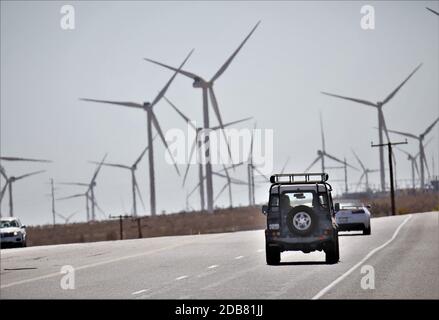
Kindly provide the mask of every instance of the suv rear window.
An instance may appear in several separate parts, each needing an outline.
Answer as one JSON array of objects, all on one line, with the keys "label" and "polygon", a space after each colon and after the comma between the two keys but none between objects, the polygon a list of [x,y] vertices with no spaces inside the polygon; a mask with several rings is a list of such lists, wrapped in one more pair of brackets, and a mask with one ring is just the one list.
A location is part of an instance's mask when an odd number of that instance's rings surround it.
[{"label": "suv rear window", "polygon": [[[314,191],[304,191],[302,192],[285,192],[281,194],[280,206],[287,209],[301,205],[304,205],[310,207],[319,207],[328,208],[328,196],[324,193],[320,193],[317,197]],[[279,195],[275,194],[270,197],[270,207],[279,207]]]}]

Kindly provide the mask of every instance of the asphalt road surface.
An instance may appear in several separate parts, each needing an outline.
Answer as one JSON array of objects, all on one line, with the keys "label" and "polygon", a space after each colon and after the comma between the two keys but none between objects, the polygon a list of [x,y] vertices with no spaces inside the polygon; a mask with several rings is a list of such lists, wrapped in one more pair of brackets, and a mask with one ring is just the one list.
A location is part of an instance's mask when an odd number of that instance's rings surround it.
[{"label": "asphalt road surface", "polygon": [[[340,237],[341,262],[334,265],[324,264],[324,252],[305,254],[298,252],[283,252],[281,266],[267,266],[264,258],[264,230],[205,235],[166,237],[132,240],[34,247],[1,250],[0,298],[43,298],[68,299],[72,298],[173,299],[259,298],[264,299],[335,299],[366,298],[439,299],[439,211],[416,214],[372,219],[372,235],[366,236],[350,232]],[[72,266],[75,273],[61,274],[63,266]]]}]

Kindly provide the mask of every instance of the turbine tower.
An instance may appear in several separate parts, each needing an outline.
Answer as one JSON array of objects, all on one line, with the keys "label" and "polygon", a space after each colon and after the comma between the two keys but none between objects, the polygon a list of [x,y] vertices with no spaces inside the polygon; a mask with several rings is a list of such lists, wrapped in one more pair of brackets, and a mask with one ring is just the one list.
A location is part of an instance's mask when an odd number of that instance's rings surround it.
[{"label": "turbine tower", "polygon": [[[320,92],[323,94],[334,97],[355,102],[361,104],[376,108],[378,116],[379,144],[383,144],[383,132],[385,133],[388,141],[390,141],[389,138],[385,121],[383,112],[382,110],[384,105],[388,103],[402,87],[422,65],[422,63],[416,67],[404,81],[383,100],[374,103],[366,100],[353,98],[325,92]],[[382,148],[379,148],[380,174],[381,186],[381,190],[385,192],[385,175],[384,158],[384,154]]]}]

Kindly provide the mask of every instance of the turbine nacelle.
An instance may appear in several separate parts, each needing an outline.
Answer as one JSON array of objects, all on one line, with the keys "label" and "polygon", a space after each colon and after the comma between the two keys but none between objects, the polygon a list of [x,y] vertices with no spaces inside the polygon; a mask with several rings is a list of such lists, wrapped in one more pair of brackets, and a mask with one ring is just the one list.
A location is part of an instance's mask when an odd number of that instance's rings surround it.
[{"label": "turbine nacelle", "polygon": [[196,77],[194,78],[193,87],[196,88],[207,88],[209,87],[209,83],[200,77]]}]

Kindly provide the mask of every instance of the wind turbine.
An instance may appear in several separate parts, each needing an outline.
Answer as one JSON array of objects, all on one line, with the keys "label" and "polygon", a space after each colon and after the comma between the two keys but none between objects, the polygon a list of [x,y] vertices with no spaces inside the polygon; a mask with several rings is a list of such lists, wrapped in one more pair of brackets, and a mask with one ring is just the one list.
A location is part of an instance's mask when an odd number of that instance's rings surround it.
[{"label": "wind turbine", "polygon": [[[81,193],[63,197],[55,199],[58,200],[64,200],[76,198],[84,197],[86,201],[86,217],[88,222],[90,219],[90,209],[89,204],[90,200],[89,198],[88,191]],[[73,183],[64,183],[67,184],[75,184]]]},{"label": "wind turbine", "polygon": [[[229,188],[229,195],[230,207],[232,207],[233,203],[232,204],[231,184],[243,185],[247,185],[247,183],[243,181],[229,176],[228,172],[225,174],[218,172],[213,171],[212,174],[221,178],[227,179],[225,184],[221,190],[217,195],[215,199],[215,202],[228,186]],[[203,181],[207,179],[206,175],[204,175],[201,181],[188,193],[187,198],[189,198],[200,186],[202,182]]]},{"label": "wind turbine", "polygon": [[[214,75],[210,80],[206,80],[198,75],[184,70],[180,70],[165,64],[149,59],[145,59],[145,60],[177,72],[193,80],[193,88],[202,88],[203,115],[204,129],[210,128],[209,119],[209,114],[208,101],[210,96],[211,104],[222,130],[223,126],[223,123],[217,100],[213,88],[215,82],[225,71],[229,66],[235,57],[253,33],[260,23],[259,21],[239,46]],[[206,134],[205,139],[206,150],[205,155],[206,159],[205,168],[207,179],[206,177],[207,200],[207,208],[209,213],[213,213],[213,202],[214,204],[213,193],[212,171],[209,147],[209,138]],[[232,157],[229,145],[227,141],[227,136],[226,139],[229,156],[232,160]]]},{"label": "wind turbine", "polygon": [[[382,110],[383,106],[389,102],[401,88],[412,76],[422,65],[422,63],[416,67],[404,81],[383,100],[376,103],[361,99],[353,98],[325,92],[320,92],[323,94],[334,97],[355,102],[373,107],[377,109],[378,118],[379,144],[383,144],[383,132],[385,133],[388,141],[389,141],[389,138],[383,112]],[[379,148],[380,171],[381,189],[383,191],[385,191],[385,176],[384,157],[383,148]]]},{"label": "wind turbine", "polygon": [[[103,100],[87,99],[83,98],[79,100],[94,102],[111,104],[134,108],[145,111],[147,118],[147,123],[148,151],[149,171],[150,193],[150,207],[152,216],[156,216],[156,195],[155,182],[154,159],[153,136],[152,131],[154,126],[167,150],[169,151],[169,147],[155,114],[153,108],[161,99],[165,94],[175,77],[191,55],[193,51],[192,49],[180,66],[154,99],[152,102],[137,103],[133,102],[123,102]],[[171,152],[168,153],[173,161],[174,166],[178,174],[180,174]]]},{"label": "wind turbine", "polygon": [[14,209],[13,204],[13,183],[20,180],[40,173],[45,172],[45,170],[41,170],[39,171],[33,172],[18,176],[10,176],[8,177],[3,167],[0,167],[0,172],[6,181],[6,182],[1,192],[0,197],[0,203],[6,191],[7,186],[8,187],[9,199],[9,216],[13,218],[13,213]]},{"label": "wind turbine", "polygon": [[439,16],[439,12],[436,11],[430,8],[426,7],[426,9],[435,14]]},{"label": "wind turbine", "polygon": [[[326,152],[326,146],[322,118],[321,113],[320,115],[321,138],[322,145],[322,149],[317,151],[317,157],[304,171],[307,172],[319,161],[321,161],[321,167],[322,173],[326,172],[326,169],[344,169],[345,181],[345,192],[348,193],[347,170],[348,166],[349,167],[355,170],[359,170],[357,168],[347,163],[346,159],[341,160],[334,156]],[[326,167],[325,162],[325,158],[330,159],[343,165],[342,167]]]},{"label": "wind turbine", "polygon": [[[183,186],[186,180],[195,148],[197,146],[199,180],[200,182],[199,186],[201,206],[201,211],[205,210],[204,185],[204,180],[203,166],[200,155],[200,151],[202,150],[202,142],[200,136],[204,128],[200,127],[196,127],[192,121],[168,99],[165,96],[164,98],[168,103],[192,128],[195,132],[195,137],[192,143],[188,160],[188,162],[183,179]],[[209,130],[213,131],[221,129],[221,130],[232,125],[252,119],[252,117],[246,118],[234,121],[221,125],[209,128]],[[234,164],[233,168],[237,166]]]},{"label": "wind turbine", "polygon": [[[396,147],[398,150],[407,155],[407,160],[409,160],[411,164],[412,182],[412,188],[415,189],[416,187],[415,172],[415,170],[418,175],[419,178],[420,176],[420,172],[417,163],[417,159],[420,155],[420,152],[419,152],[415,155],[412,154],[398,147]],[[424,148],[426,148],[428,144],[432,141],[433,137],[432,137],[425,143]]]},{"label": "wind turbine", "polygon": [[89,195],[90,200],[91,204],[91,218],[93,222],[96,218],[95,211],[96,206],[97,208],[97,202],[96,204],[94,189],[96,186],[96,180],[99,172],[107,156],[107,154],[105,154],[105,155],[101,161],[98,165],[95,171],[89,184],[87,192]]},{"label": "wind turbine", "polygon": [[95,210],[96,206],[103,214],[104,212],[98,205],[95,198],[94,193],[94,189],[96,186],[96,180],[99,172],[107,156],[107,153],[102,160],[98,165],[93,174],[92,178],[89,183],[77,182],[64,182],[58,183],[64,185],[70,185],[86,187],[87,188],[85,192],[64,197],[56,199],[59,200],[63,200],[81,197],[84,197],[86,201],[86,207],[87,221],[95,220]]},{"label": "wind turbine", "polygon": [[369,185],[369,175],[370,173],[379,172],[379,170],[366,168],[362,161],[361,161],[359,157],[355,152],[353,149],[352,152],[360,165],[363,171],[362,175],[361,175],[359,180],[357,184],[357,188],[361,183],[363,178],[365,178],[366,193],[371,191],[371,189]]},{"label": "wind turbine", "polygon": [[[226,178],[226,182],[215,198],[215,201],[219,198],[222,193],[228,188],[229,200],[230,206],[228,207],[233,208],[232,188],[232,184],[248,185],[247,184],[247,183],[241,180],[237,179],[231,178],[228,171],[230,169],[235,168],[244,164],[244,162],[240,162],[239,164],[233,165],[227,168],[223,163],[223,170],[221,170],[221,172],[213,172],[213,174],[221,177]],[[222,171],[226,174],[221,174]]]},{"label": "wind turbine", "polygon": [[[122,164],[109,163],[103,162],[102,165],[105,166],[112,167],[129,170],[131,174],[131,182],[132,186],[131,187],[133,203],[133,214],[135,218],[137,215],[137,204],[136,193],[137,193],[144,209],[145,211],[145,207],[137,181],[135,174],[137,167],[139,163],[142,159],[149,147],[148,145],[141,153],[132,165],[130,166]],[[100,164],[97,162],[93,162],[91,163]],[[156,136],[154,136],[153,140],[154,140]]]},{"label": "wind turbine", "polygon": [[388,130],[389,132],[407,137],[418,140],[419,144],[420,161],[421,189],[424,189],[425,184],[425,180],[424,165],[428,168],[427,160],[426,160],[423,141],[426,136],[433,128],[438,122],[439,121],[439,117],[428,127],[427,127],[425,131],[419,135],[417,135],[410,133],[393,130]]},{"label": "wind turbine", "polygon": [[76,211],[67,216],[63,215],[59,213],[56,213],[57,216],[64,220],[65,224],[68,224],[71,218],[79,212],[80,211]]}]

